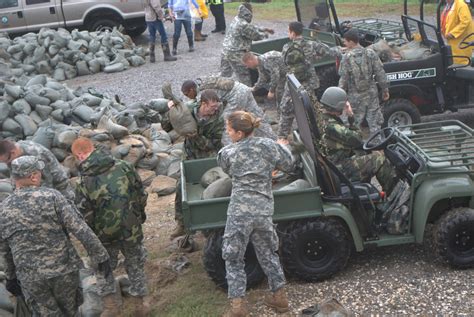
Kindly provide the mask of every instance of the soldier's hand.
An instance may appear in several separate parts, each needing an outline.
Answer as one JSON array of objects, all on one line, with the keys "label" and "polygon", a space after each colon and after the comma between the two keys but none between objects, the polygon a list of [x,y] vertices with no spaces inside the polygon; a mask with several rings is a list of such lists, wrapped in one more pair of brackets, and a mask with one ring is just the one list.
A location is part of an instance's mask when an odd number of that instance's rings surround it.
[{"label": "soldier's hand", "polygon": [[171,100],[169,100],[167,104],[169,109],[170,109],[175,106],[175,103]]},{"label": "soldier's hand", "polygon": [[265,32],[269,33],[270,34],[274,34],[275,33],[273,29],[269,28],[265,28]]},{"label": "soldier's hand", "polygon": [[283,145],[288,145],[289,143],[289,141],[285,138],[279,138],[277,141],[278,144]]},{"label": "soldier's hand", "polygon": [[354,115],[353,112],[351,105],[348,100],[345,105],[344,110],[345,114],[349,117]]},{"label": "soldier's hand", "polygon": [[16,297],[18,297],[23,296],[23,295],[20,284],[19,283],[17,279],[15,279],[17,278],[9,280],[7,278],[6,284],[6,288],[10,293]]},{"label": "soldier's hand", "polygon": [[269,100],[273,100],[275,95],[273,92],[269,91],[267,95],[267,97]]},{"label": "soldier's hand", "polygon": [[383,101],[387,101],[390,97],[389,91],[388,90],[383,93],[383,98],[382,96]]}]

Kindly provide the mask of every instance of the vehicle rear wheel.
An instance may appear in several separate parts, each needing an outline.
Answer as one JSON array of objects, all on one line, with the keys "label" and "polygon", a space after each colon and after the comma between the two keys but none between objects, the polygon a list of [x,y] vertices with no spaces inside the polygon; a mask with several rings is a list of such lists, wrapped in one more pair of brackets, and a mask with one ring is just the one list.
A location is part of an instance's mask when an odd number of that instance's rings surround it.
[{"label": "vehicle rear wheel", "polygon": [[449,211],[440,219],[437,225],[435,236],[438,254],[451,265],[457,268],[465,269],[474,267],[474,209],[464,207],[460,208],[456,208]]},{"label": "vehicle rear wheel", "polygon": [[[203,262],[205,270],[211,278],[216,284],[218,286],[227,290],[227,286],[225,262],[222,257],[222,253],[223,231],[216,231],[209,236],[204,247],[203,254]],[[260,266],[254,250],[253,245],[249,242],[245,255],[245,270],[247,277],[247,289],[257,286],[264,278],[264,273]]]},{"label": "vehicle rear wheel", "polygon": [[339,77],[336,69],[336,65],[329,65],[331,66],[327,66],[316,69],[316,72],[320,81],[320,85],[316,92],[316,94],[319,101],[325,90],[330,87],[334,86],[338,86]]},{"label": "vehicle rear wheel", "polygon": [[92,31],[101,32],[107,31],[111,32],[112,31],[114,27],[119,27],[120,23],[116,20],[108,18],[98,18],[98,19],[92,22],[89,27],[89,31],[94,32]]},{"label": "vehicle rear wheel", "polygon": [[346,227],[336,219],[332,218],[320,218],[315,220],[307,222],[298,222],[288,228],[282,240],[282,260],[284,268],[290,275],[306,281],[312,282],[324,280],[329,278],[338,272],[345,268],[351,253],[351,243]]},{"label": "vehicle rear wheel", "polygon": [[396,127],[404,125],[408,125],[418,123],[421,121],[421,116],[419,111],[413,103],[406,99],[401,98],[397,98],[388,101],[384,104],[383,109],[385,121],[384,122],[383,127]]}]

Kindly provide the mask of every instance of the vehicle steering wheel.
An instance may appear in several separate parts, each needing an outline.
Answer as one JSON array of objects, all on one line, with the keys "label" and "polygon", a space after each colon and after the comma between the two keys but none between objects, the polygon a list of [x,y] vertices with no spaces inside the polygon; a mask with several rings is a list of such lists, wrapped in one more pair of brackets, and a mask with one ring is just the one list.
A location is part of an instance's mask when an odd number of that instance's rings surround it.
[{"label": "vehicle steering wheel", "polygon": [[363,145],[363,149],[366,151],[380,150],[385,148],[394,135],[395,130],[391,127],[387,127],[385,128],[380,130],[376,132],[372,135],[369,138]]},{"label": "vehicle steering wheel", "polygon": [[472,36],[474,36],[474,33],[470,33],[466,37],[465,36],[459,44],[458,47],[460,49],[466,49],[466,48],[474,46],[474,41],[469,41],[471,42],[465,41]]}]

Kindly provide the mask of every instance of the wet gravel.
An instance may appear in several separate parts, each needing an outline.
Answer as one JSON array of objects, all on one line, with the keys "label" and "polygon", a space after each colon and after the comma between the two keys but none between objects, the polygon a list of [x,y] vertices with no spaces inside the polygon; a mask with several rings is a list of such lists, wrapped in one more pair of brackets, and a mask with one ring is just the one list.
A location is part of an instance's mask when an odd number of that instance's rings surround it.
[{"label": "wet gravel", "polygon": [[[288,291],[291,307],[291,315],[295,315],[304,308],[321,302],[325,299],[334,298],[357,315],[441,315],[474,316],[474,270],[454,270],[439,260],[429,245],[404,245],[393,247],[387,247],[355,254],[351,258],[346,269],[329,280],[318,283],[305,283],[289,279]],[[80,77],[66,83],[72,87],[80,86],[93,87],[111,96],[116,94],[126,103],[139,101],[146,102],[151,99],[161,97],[161,86],[166,81],[170,81],[177,92],[184,80],[218,72],[219,66],[221,46],[224,35],[209,33],[214,24],[213,18],[204,23],[204,32],[209,34],[208,41],[195,43],[196,51],[192,53],[187,52],[187,42],[183,31],[178,49],[178,62],[162,62],[161,50],[158,50],[157,63],[130,69],[124,72],[113,74],[100,73],[96,75]],[[264,285],[260,289],[249,291],[249,300],[253,316],[270,316],[275,314],[263,305]],[[262,26],[275,28],[276,33],[273,37],[285,36],[287,27],[287,21],[258,23]],[[147,37],[143,35],[136,39],[139,45],[146,45]],[[167,22],[166,27],[168,34],[172,35],[172,25]],[[227,16],[228,24],[232,17]]]}]

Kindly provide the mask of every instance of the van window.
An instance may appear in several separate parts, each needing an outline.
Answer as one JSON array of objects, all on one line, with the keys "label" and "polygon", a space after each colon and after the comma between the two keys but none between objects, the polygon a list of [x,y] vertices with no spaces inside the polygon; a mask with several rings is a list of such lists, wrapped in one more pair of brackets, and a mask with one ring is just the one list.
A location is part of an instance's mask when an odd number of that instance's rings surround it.
[{"label": "van window", "polygon": [[18,7],[18,0],[0,0],[0,9],[15,7]]},{"label": "van window", "polygon": [[31,5],[43,3],[48,3],[51,1],[49,0],[26,0],[26,5]]}]

